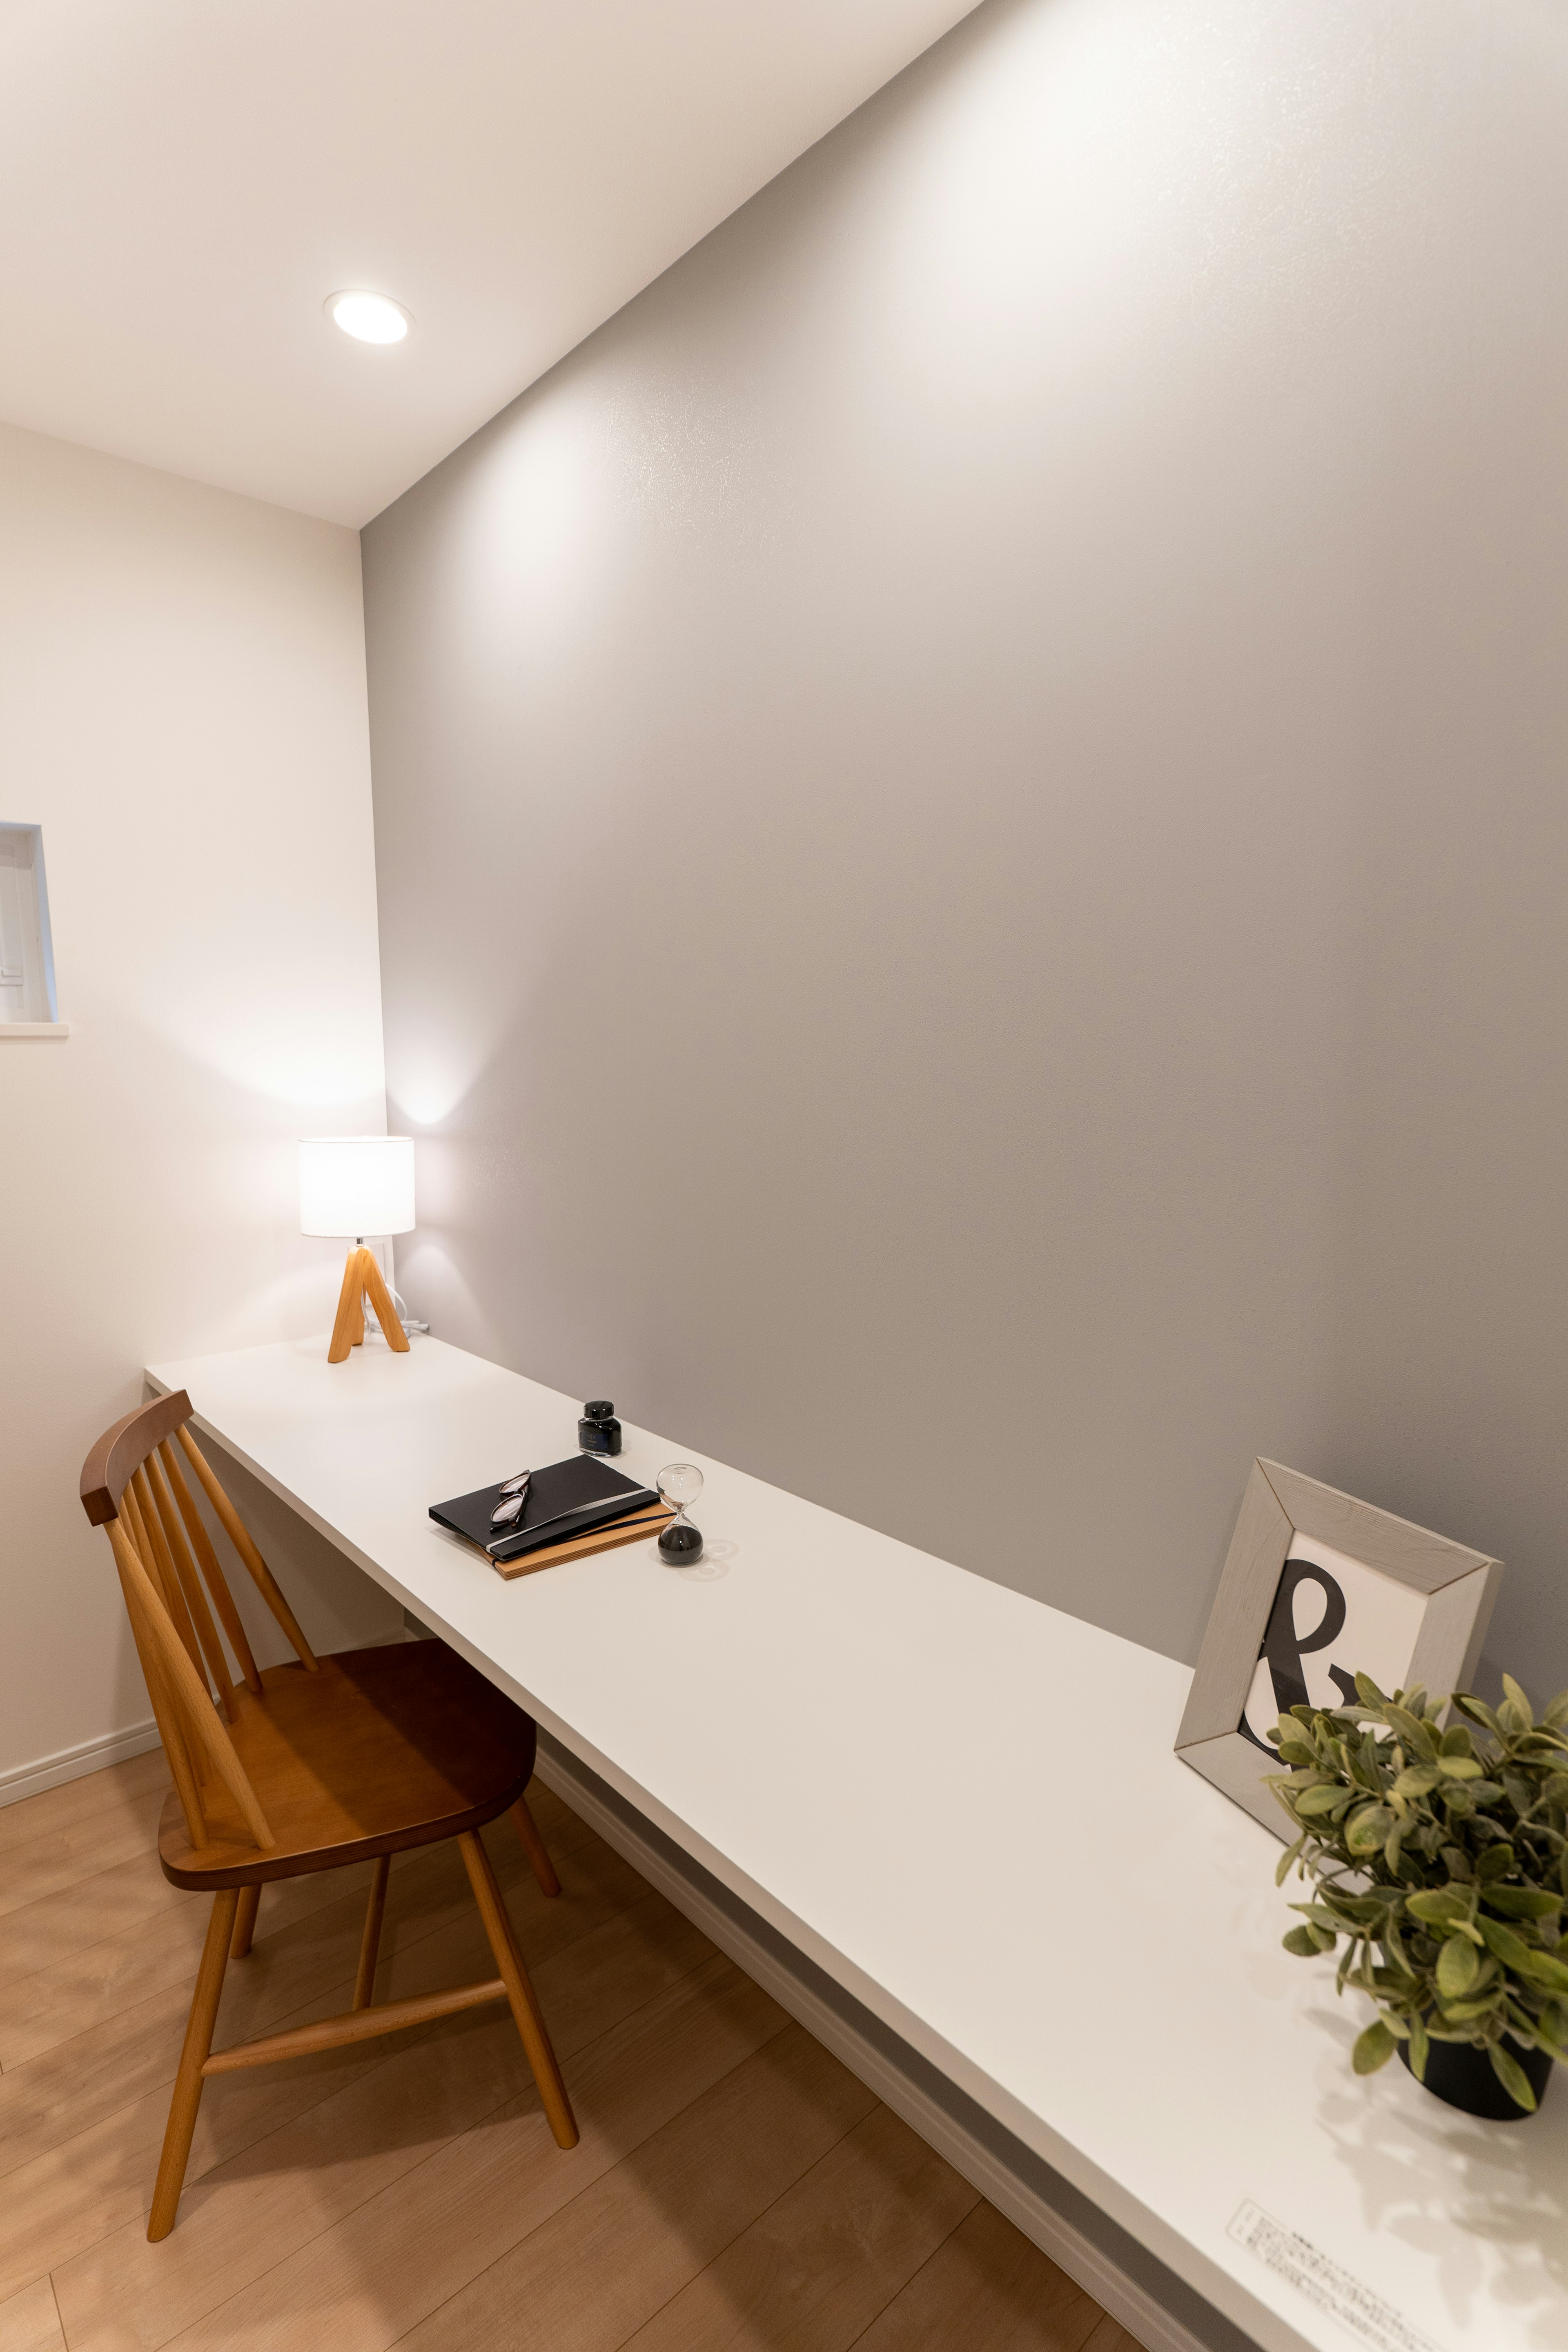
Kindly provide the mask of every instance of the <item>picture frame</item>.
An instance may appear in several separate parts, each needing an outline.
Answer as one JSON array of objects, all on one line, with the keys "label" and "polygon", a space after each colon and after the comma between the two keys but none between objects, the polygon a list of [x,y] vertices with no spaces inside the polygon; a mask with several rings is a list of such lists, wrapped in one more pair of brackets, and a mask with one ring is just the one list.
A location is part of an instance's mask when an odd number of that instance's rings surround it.
[{"label": "picture frame", "polygon": [[1294,1703],[1337,1706],[1354,1700],[1353,1674],[1365,1671],[1385,1690],[1419,1684],[1439,1696],[1468,1685],[1478,1662],[1504,1564],[1261,1457],[1249,1475],[1175,1743],[1176,1754],[1286,1843],[1292,1833],[1288,1818],[1265,1780],[1284,1768],[1264,1735]]}]

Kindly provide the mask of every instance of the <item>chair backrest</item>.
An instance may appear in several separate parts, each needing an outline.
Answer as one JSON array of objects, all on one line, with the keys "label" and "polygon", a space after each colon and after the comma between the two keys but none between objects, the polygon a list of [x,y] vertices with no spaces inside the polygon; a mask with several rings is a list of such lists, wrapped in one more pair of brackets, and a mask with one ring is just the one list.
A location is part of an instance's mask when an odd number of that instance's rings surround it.
[{"label": "chair backrest", "polygon": [[[183,1390],[132,1412],[106,1432],[90,1451],[81,1471],[80,1497],[89,1523],[106,1528],[143,1671],[193,1847],[209,1843],[203,1789],[219,1781],[234,1801],[258,1848],[276,1843],[225,1725],[234,1719],[238,1681],[258,1700],[265,1696],[262,1679],[210,1535],[184,1479],[179,1455],[188,1463],[241,1561],[307,1671],[318,1664],[274,1578],[192,1435],[189,1395]],[[219,1625],[231,1649],[237,1673],[231,1677]]]}]

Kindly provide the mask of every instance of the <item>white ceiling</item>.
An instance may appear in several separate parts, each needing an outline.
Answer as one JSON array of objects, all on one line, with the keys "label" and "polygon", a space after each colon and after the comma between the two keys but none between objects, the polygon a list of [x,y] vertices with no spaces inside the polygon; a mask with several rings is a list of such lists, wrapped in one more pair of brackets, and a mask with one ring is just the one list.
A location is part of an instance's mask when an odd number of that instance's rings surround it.
[{"label": "white ceiling", "polygon": [[[953,23],[974,0],[0,0],[0,416],[20,425],[353,525],[374,515]],[[322,314],[328,294],[360,285],[392,294],[416,315],[416,335],[393,350],[353,344]]]}]

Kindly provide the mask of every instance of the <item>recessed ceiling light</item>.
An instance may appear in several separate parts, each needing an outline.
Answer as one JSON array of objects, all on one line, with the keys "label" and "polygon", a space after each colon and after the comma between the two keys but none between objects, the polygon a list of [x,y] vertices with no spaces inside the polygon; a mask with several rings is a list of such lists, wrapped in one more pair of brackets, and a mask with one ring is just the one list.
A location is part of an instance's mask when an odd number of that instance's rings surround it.
[{"label": "recessed ceiling light", "polygon": [[353,339],[374,344],[394,344],[406,338],[414,322],[410,313],[389,297],[364,290],[345,290],[330,297],[323,308],[338,327]]}]

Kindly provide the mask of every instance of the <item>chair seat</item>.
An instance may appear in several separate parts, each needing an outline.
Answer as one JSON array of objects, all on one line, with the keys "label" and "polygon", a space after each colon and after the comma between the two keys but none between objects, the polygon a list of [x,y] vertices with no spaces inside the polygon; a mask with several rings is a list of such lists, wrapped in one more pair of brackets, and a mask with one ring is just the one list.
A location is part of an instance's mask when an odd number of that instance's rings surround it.
[{"label": "chair seat", "polygon": [[521,1796],[532,1772],[537,1735],[532,1718],[443,1643],[427,1640],[324,1655],[313,1674],[296,1662],[262,1670],[263,1700],[240,1685],[234,1693],[230,1738],[278,1843],[259,1851],[226,1790],[206,1777],[202,1792],[208,1843],[193,1847],[177,1796],[171,1794],[162,1815],[158,1852],[165,1876],[178,1887],[214,1889],[300,1874],[450,1838],[494,1820]]}]

